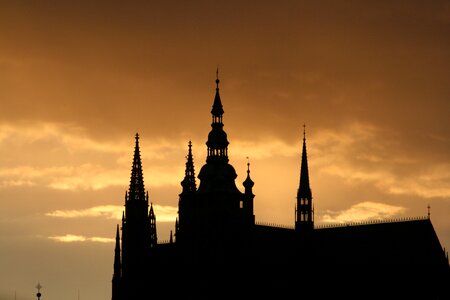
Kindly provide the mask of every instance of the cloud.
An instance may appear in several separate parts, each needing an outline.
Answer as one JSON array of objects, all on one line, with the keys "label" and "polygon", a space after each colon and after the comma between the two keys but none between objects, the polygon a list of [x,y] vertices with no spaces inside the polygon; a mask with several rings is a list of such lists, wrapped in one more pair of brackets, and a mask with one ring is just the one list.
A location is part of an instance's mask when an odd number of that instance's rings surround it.
[{"label": "cloud", "polygon": [[[102,206],[97,206],[85,209],[75,210],[56,210],[45,214],[46,216],[60,218],[103,218],[120,220],[125,206],[119,205],[104,205]],[[171,206],[153,205],[154,210],[157,222],[174,222],[177,216],[178,208]]]},{"label": "cloud", "polygon": [[[129,181],[129,175],[134,146],[134,139],[107,141],[90,138],[84,128],[69,124],[38,122],[13,124],[0,123],[0,154],[8,158],[0,163],[0,188],[23,186],[42,186],[59,190],[99,190],[114,186],[126,186]],[[369,183],[386,193],[396,195],[411,195],[426,198],[450,198],[450,180],[449,163],[445,161],[432,162],[420,160],[412,154],[408,157],[399,148],[394,133],[368,123],[354,122],[337,129],[319,129],[308,137],[308,154],[310,165],[315,171],[342,178],[349,184]],[[141,138],[141,152],[144,168],[144,177],[149,186],[178,186],[183,174],[186,146],[184,141],[152,140]],[[290,144],[276,137],[266,137],[263,141],[253,140],[234,140],[230,153],[236,158],[268,159],[274,157],[300,157],[301,141]],[[194,149],[196,158],[203,157],[203,149]]]},{"label": "cloud", "polygon": [[422,160],[415,158],[411,152],[411,157],[406,157],[402,150],[396,148],[397,144],[394,140],[394,136],[370,124],[354,123],[349,125],[347,129],[339,131],[333,130],[318,131],[308,146],[309,161],[316,171],[344,179],[346,183],[352,185],[362,183],[370,183],[386,194],[418,196],[424,198],[450,198],[450,164],[446,162],[433,162],[426,158]]},{"label": "cloud", "polygon": [[123,206],[113,205],[105,205],[101,206],[92,207],[87,209],[75,210],[56,210],[45,214],[51,217],[68,218],[72,218],[95,217],[101,217],[109,219],[120,219],[122,215],[122,212],[124,208]]},{"label": "cloud", "polygon": [[[36,122],[16,124],[0,124],[0,154],[7,158],[0,163],[0,188],[4,188],[16,186],[43,186],[59,190],[98,190],[113,186],[126,186],[129,181],[129,176],[134,148],[134,135],[127,141],[119,139],[112,141],[99,141],[89,137],[83,128],[68,124]],[[184,162],[177,165],[169,160],[175,157],[183,161],[185,147],[180,144],[161,139],[150,141],[141,139],[140,143],[142,160],[147,172],[145,178],[154,186],[178,185],[182,174]]]},{"label": "cloud", "polygon": [[66,234],[67,235],[59,236],[55,236],[47,237],[50,239],[55,241],[67,243],[78,242],[92,242],[107,243],[111,243],[116,242],[114,238],[94,237],[88,237],[80,235]]},{"label": "cloud", "polygon": [[317,221],[325,223],[338,223],[361,222],[373,220],[388,219],[403,213],[407,210],[403,207],[374,202],[367,201],[358,203],[345,210],[339,211],[334,211],[328,210],[324,213],[318,216],[318,220]]},{"label": "cloud", "polygon": [[234,157],[249,157],[253,159],[265,159],[270,158],[276,156],[280,156],[291,157],[299,155],[301,149],[299,143],[289,144],[282,140],[274,137],[268,137],[262,142],[255,141],[251,141],[233,140],[232,153]]}]

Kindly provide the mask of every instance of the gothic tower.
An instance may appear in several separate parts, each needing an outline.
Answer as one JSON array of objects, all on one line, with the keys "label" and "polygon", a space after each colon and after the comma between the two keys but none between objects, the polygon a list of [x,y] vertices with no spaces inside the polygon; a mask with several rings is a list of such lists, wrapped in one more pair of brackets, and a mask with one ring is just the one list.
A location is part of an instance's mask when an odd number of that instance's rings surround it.
[{"label": "gothic tower", "polygon": [[150,264],[150,258],[157,243],[156,230],[156,219],[153,211],[153,207],[149,207],[149,199],[144,187],[142,167],[139,144],[139,134],[135,135],[135,147],[131,173],[129,190],[125,192],[125,209],[122,215],[122,237],[121,258],[120,253],[119,233],[117,231],[116,240],[116,248],[114,264],[113,289],[112,300],[121,299],[121,295],[127,295],[127,300],[139,299],[139,295],[143,295],[146,288],[148,277],[148,268]]},{"label": "gothic tower", "polygon": [[309,178],[307,155],[306,148],[306,127],[304,124],[303,141],[302,158],[301,165],[300,178],[300,182],[297,197],[296,209],[295,228],[296,231],[301,234],[306,234],[311,232],[314,228],[314,214],[312,200],[312,195],[310,187]]}]

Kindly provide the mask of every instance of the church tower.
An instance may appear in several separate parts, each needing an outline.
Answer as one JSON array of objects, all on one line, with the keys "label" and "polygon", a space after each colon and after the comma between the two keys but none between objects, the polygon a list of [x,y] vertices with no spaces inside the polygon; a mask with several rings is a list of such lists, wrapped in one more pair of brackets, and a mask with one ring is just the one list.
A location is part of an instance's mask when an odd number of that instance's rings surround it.
[{"label": "church tower", "polygon": [[306,148],[306,127],[304,124],[303,141],[302,158],[301,165],[300,178],[300,182],[297,197],[296,209],[295,228],[296,231],[301,234],[307,234],[313,231],[314,227],[314,214],[312,200],[312,195],[310,187],[309,178],[307,155]]},{"label": "church tower", "polygon": [[228,143],[227,135],[224,130],[223,117],[224,111],[219,90],[219,80],[217,71],[215,95],[211,111],[211,128],[206,142],[207,150],[206,164],[202,166],[198,175],[200,181],[198,189],[196,185],[192,154],[191,143],[189,143],[189,147],[186,165],[185,177],[181,183],[182,191],[179,196],[179,222],[175,232],[177,237],[176,243],[184,253],[195,261],[200,263],[204,262],[221,263],[229,261],[236,261],[236,257],[242,253],[240,246],[249,233],[246,229],[254,225],[253,204],[253,195],[251,191],[251,180],[246,182],[246,188],[247,194],[242,193],[237,187],[235,181],[237,175],[233,166],[229,164],[228,153]]},{"label": "church tower", "polygon": [[131,300],[138,299],[144,292],[147,287],[148,274],[152,249],[156,247],[157,242],[156,235],[156,220],[152,206],[149,213],[149,201],[148,194],[145,190],[139,144],[139,134],[135,135],[135,146],[130,181],[129,190],[125,192],[125,209],[122,215],[122,244],[121,261],[120,258],[120,250],[119,233],[116,234],[116,248],[114,264],[113,289],[112,299],[124,299],[120,296],[127,294],[127,299]]},{"label": "church tower", "polygon": [[195,220],[196,205],[196,201],[195,197],[197,190],[193,157],[192,148],[192,142],[189,140],[188,147],[188,154],[186,157],[185,176],[183,180],[181,181],[182,191],[179,195],[178,211],[179,217],[176,221],[175,230],[176,243],[184,247],[184,252],[191,251],[193,248],[186,249],[186,242],[193,239],[192,233]]}]

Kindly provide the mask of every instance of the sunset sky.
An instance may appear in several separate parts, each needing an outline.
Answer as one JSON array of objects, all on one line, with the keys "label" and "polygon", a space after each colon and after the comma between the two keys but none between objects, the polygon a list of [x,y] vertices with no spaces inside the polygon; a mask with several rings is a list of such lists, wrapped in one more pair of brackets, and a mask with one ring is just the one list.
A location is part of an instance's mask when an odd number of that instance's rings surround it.
[{"label": "sunset sky", "polygon": [[294,226],[294,207],[299,181],[303,123],[306,127],[310,179],[317,225],[369,220],[426,216],[430,204],[432,223],[443,247],[450,248],[450,1],[45,1],[20,1],[0,1],[0,299],[35,300],[36,284],[41,281],[43,299],[82,300],[110,300],[115,231],[120,219],[130,175],[135,133],[139,132],[145,185],[155,209],[159,241],[168,240],[175,221],[188,141],[192,140],[196,175],[206,160],[206,142],[210,127],[217,65],[219,69],[221,97],[225,112],[223,121],[230,143],[228,150],[230,161],[238,173],[236,183],[242,192],[249,157],[254,188],[256,222]]}]

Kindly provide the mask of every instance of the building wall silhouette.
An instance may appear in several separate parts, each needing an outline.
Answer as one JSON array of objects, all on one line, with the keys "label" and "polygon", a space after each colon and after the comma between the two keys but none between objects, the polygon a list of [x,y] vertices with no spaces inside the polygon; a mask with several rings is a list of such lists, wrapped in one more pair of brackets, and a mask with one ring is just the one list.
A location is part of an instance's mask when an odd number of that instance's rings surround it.
[{"label": "building wall silhouette", "polygon": [[219,78],[216,82],[216,92],[211,111],[212,119],[211,128],[207,142],[207,158],[198,175],[199,183],[197,188],[192,146],[189,141],[184,178],[181,182],[182,191],[179,195],[178,212],[174,233],[168,243],[158,243],[156,232],[156,217],[144,186],[138,133],[135,138],[135,146],[129,190],[125,194],[125,208],[122,219],[121,233],[117,225],[112,285],[112,300],[163,299],[320,299],[332,297],[351,299],[448,299],[449,271],[448,256],[442,248],[429,217],[329,227],[318,227],[314,225],[314,207],[309,179],[306,146],[306,132],[304,131],[299,185],[295,210],[295,227],[289,228],[255,223],[253,184],[248,163],[247,177],[243,183],[244,193],[238,189],[235,182],[237,175],[228,158],[228,139],[223,127],[223,108],[219,92]]}]

